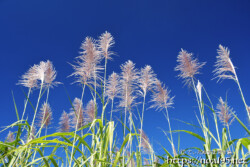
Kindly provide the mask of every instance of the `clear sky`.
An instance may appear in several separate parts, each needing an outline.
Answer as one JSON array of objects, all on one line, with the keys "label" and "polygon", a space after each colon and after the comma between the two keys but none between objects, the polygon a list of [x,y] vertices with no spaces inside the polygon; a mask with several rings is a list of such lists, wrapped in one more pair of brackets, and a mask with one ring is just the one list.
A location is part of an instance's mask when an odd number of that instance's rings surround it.
[{"label": "clear sky", "polygon": [[[245,94],[246,101],[250,104],[250,69],[249,65],[250,57],[250,2],[246,0],[202,0],[167,0],[151,1],[145,0],[137,1],[129,0],[123,1],[113,0],[99,1],[93,0],[89,1],[77,0],[68,1],[64,0],[0,0],[0,68],[1,84],[0,89],[1,109],[0,126],[8,125],[16,120],[11,91],[13,91],[20,114],[21,113],[24,101],[24,96],[20,87],[16,85],[21,75],[32,65],[48,59],[53,62],[58,73],[57,80],[64,83],[51,91],[49,102],[52,106],[54,118],[52,127],[56,127],[59,117],[63,110],[69,111],[70,105],[64,88],[67,89],[71,98],[79,97],[81,88],[76,85],[72,85],[74,78],[68,77],[73,71],[70,65],[78,54],[81,42],[87,36],[97,37],[105,31],[109,31],[114,37],[116,43],[112,50],[118,54],[109,65],[108,74],[113,71],[120,72],[120,65],[129,59],[135,62],[138,68],[148,64],[152,66],[159,79],[166,83],[175,98],[174,108],[170,109],[170,115],[173,129],[188,129],[198,133],[199,131],[175,120],[178,119],[198,125],[195,115],[198,110],[193,92],[184,87],[181,80],[177,78],[177,74],[174,70],[177,55],[181,48],[193,53],[201,62],[207,62],[198,78],[203,83],[215,106],[220,96],[225,97],[227,92],[229,105],[233,107],[239,117],[246,122],[246,113],[235,83],[231,81],[224,81],[218,84],[213,78],[212,73],[216,59],[218,45],[222,44],[230,48],[232,61],[237,68],[238,76]],[[156,152],[160,152],[159,142],[165,146],[169,146],[167,140],[159,128],[167,130],[167,122],[162,113],[151,110],[147,110],[145,114],[145,131],[154,145]],[[231,128],[233,138],[243,137],[245,134],[238,124],[234,122]],[[181,147],[185,148],[197,141],[188,135],[181,134]],[[35,91],[30,98],[37,99],[37,91]],[[32,109],[28,107],[29,117],[32,118]],[[207,115],[211,119],[212,113],[207,110]],[[4,132],[0,136],[1,141],[5,138]],[[53,133],[53,128],[48,131]]]}]

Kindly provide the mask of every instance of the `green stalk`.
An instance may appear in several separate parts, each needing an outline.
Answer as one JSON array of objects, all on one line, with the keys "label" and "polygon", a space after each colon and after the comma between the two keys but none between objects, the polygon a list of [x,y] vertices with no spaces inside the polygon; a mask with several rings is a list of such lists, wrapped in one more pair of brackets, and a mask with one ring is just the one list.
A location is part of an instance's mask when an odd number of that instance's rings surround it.
[{"label": "green stalk", "polygon": [[[200,102],[198,97],[198,93],[194,83],[194,78],[192,78],[192,83],[195,94],[199,109],[202,123],[201,122],[202,126],[202,130],[205,137],[205,141],[206,141],[204,146],[205,146],[206,151],[210,151],[210,148],[209,150],[208,145],[210,141],[209,141],[207,133],[205,120],[204,115],[204,108],[202,112],[202,106]],[[211,160],[211,156],[209,153],[208,156],[209,160]]]},{"label": "green stalk", "polygon": [[111,112],[110,117],[110,121],[112,121],[112,117],[113,109],[113,105],[114,99],[112,99],[111,106]]},{"label": "green stalk", "polygon": [[28,101],[31,91],[31,88],[29,88],[29,89],[26,101],[25,100],[24,110],[22,115],[22,119],[21,119],[22,121],[25,114]]},{"label": "green stalk", "polygon": [[133,122],[132,117],[132,111],[130,111],[130,116],[129,114],[130,119],[129,117],[130,121],[130,135],[129,139],[130,151],[130,155],[132,155],[132,135],[131,137],[132,131],[132,120]]},{"label": "green stalk", "polygon": [[219,146],[221,150],[222,149],[221,146],[220,133],[219,135],[218,125],[217,116],[215,112],[214,111],[213,105],[203,85],[202,87],[211,105],[213,111],[213,115],[216,128],[217,137],[219,142]]},{"label": "green stalk", "polygon": [[248,111],[248,105],[247,105],[244,97],[243,92],[242,90],[237,76],[235,72],[235,80],[238,86],[242,100],[244,104],[245,108],[246,109],[249,121],[250,121],[250,111]]},{"label": "green stalk", "polygon": [[[229,126],[228,122],[227,125],[228,133],[230,141],[232,141],[231,135],[229,127]],[[232,151],[234,152],[234,149],[232,145]],[[230,145],[229,148],[230,149]],[[231,151],[231,150],[230,150],[230,151]]]},{"label": "green stalk", "polygon": [[[43,122],[41,123],[43,123],[40,128],[38,132],[39,132],[38,137],[40,137],[42,129],[44,125],[44,121],[45,122],[47,118],[45,118],[45,111],[43,114]],[[49,92],[50,90],[48,86],[47,91],[46,101],[45,104],[47,105],[48,104]]]},{"label": "green stalk", "polygon": [[[124,136],[124,142],[125,140],[126,135],[125,137],[126,132],[125,134],[126,128],[126,122],[127,108],[127,88],[126,86],[125,95],[126,93],[125,98],[125,103],[126,101],[125,106],[125,111],[124,124],[124,132],[123,130]],[[123,151],[123,167],[124,167],[125,161],[125,156],[124,158],[125,154],[125,148]]]}]

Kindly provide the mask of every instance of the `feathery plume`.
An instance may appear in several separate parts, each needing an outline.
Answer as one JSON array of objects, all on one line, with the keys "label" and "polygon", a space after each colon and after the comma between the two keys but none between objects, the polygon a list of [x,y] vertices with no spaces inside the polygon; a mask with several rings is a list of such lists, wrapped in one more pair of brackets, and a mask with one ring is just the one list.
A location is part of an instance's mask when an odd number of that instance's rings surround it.
[{"label": "feathery plume", "polygon": [[52,62],[48,60],[47,62],[42,61],[37,65],[38,64],[33,65],[23,76],[22,74],[21,80],[17,83],[19,84],[29,88],[33,88],[38,87],[38,80],[39,80],[45,84],[42,86],[53,87],[51,86],[55,86],[60,83],[58,82],[54,82],[54,81],[56,77],[56,71],[53,66]]},{"label": "feathery plume", "polygon": [[99,48],[102,54],[105,58],[106,59],[111,59],[111,55],[114,53],[108,50],[115,44],[115,42],[113,36],[108,32],[107,31],[101,35],[98,42],[99,42]]},{"label": "feathery plume", "polygon": [[192,53],[188,53],[188,52],[182,49],[181,50],[177,58],[177,62],[180,63],[176,66],[175,71],[180,71],[180,75],[179,73],[178,77],[184,79],[184,84],[187,85],[191,85],[192,77],[193,79],[194,75],[201,73],[199,72],[200,68],[201,68],[205,65],[204,61],[203,63],[199,63],[197,57],[195,60],[192,56],[194,55]]},{"label": "feathery plume", "polygon": [[119,83],[120,79],[118,74],[114,72],[109,76],[107,83],[106,90],[106,96],[110,99],[112,100],[118,95],[119,91]]},{"label": "feathery plume", "polygon": [[216,58],[217,58],[217,60],[215,65],[216,69],[213,71],[216,76],[215,78],[218,78],[218,82],[221,79],[231,79],[236,80],[236,73],[235,68],[230,58],[230,52],[228,48],[224,47],[221,45],[219,45],[219,49],[217,51],[218,54]]},{"label": "feathery plume", "polygon": [[75,81],[83,84],[93,84],[94,81],[92,80],[100,80],[102,79],[100,75],[98,75],[103,68],[99,65],[101,61],[102,58],[100,54],[100,51],[97,49],[95,41],[91,38],[90,37],[86,37],[85,41],[83,42],[81,46],[82,52],[79,53],[81,54],[78,58],[77,56],[77,60],[76,64],[78,65],[73,65],[73,67],[75,71],[72,75],[76,77],[78,79]]},{"label": "feathery plume", "polygon": [[37,83],[37,78],[34,77],[36,71],[35,67],[36,69],[36,65],[35,65],[31,67],[30,68],[26,73],[21,76],[21,80],[18,80],[20,81],[16,84],[18,84],[31,89],[34,88],[36,88],[38,86]]},{"label": "feathery plume", "polygon": [[85,122],[86,124],[94,121],[96,113],[94,100],[90,100],[87,105],[85,111],[84,109],[85,117]]},{"label": "feathery plume", "polygon": [[[218,112],[217,112],[219,119],[223,125],[224,123],[225,127],[226,125],[230,125],[233,121],[235,119],[231,119],[232,117],[232,114],[229,112],[232,112],[232,110],[228,105],[226,101],[225,103],[221,97],[219,99],[219,103],[217,104],[217,108]],[[231,120],[230,122],[230,118]]]},{"label": "feathery plume", "polygon": [[82,102],[79,98],[75,98],[73,102],[73,109],[72,107],[70,115],[73,117],[72,122],[72,127],[77,129],[81,128],[84,124],[84,117],[83,113],[84,114]]},{"label": "feathery plume", "polygon": [[136,68],[135,70],[135,65],[132,61],[128,60],[128,61],[121,65],[121,71],[122,69],[121,76],[121,81],[120,79],[121,87],[121,98],[120,105],[121,107],[130,108],[132,104],[135,99],[136,98],[134,94],[134,90],[136,86],[138,77],[138,73]]},{"label": "feathery plume", "polygon": [[34,126],[32,127],[31,128],[27,135],[26,134],[27,138],[27,142],[28,142],[35,139],[36,127]]},{"label": "feathery plume", "polygon": [[39,119],[38,123],[39,127],[43,127],[41,128],[48,127],[51,123],[52,117],[52,113],[50,105],[47,103],[45,101],[40,110],[40,112],[38,118]]},{"label": "feathery plume", "polygon": [[166,88],[165,87],[165,86],[161,81],[157,80],[156,83],[155,87],[155,91],[153,91],[151,103],[152,102],[154,103],[151,106],[151,108],[156,108],[156,110],[161,110],[171,107],[173,103],[173,98],[175,97],[170,97],[170,93],[171,91]]},{"label": "feathery plume", "polygon": [[152,88],[152,87],[156,80],[156,76],[152,69],[152,67],[148,65],[145,66],[145,67],[141,69],[140,74],[140,76],[138,81],[139,87],[143,90],[139,92],[142,96],[145,95],[146,95],[147,90],[151,88]]},{"label": "feathery plume", "polygon": [[64,111],[63,112],[60,118],[59,127],[59,132],[69,132],[70,130],[70,119],[69,114]]},{"label": "feathery plume", "polygon": [[14,141],[15,140],[15,136],[13,132],[9,131],[9,132],[6,138],[6,141],[10,143]]},{"label": "feathery plume", "polygon": [[138,131],[142,138],[141,147],[143,152],[147,154],[151,154],[152,150],[153,152],[152,147],[150,143],[149,139],[143,130],[139,129],[138,130]]},{"label": "feathery plume", "polygon": [[46,66],[47,64],[47,68],[45,72],[45,77],[44,81],[47,87],[51,87],[56,86],[59,84],[60,84],[60,82],[56,82],[54,81],[57,75],[57,73],[54,67],[52,62],[48,60],[47,59]]},{"label": "feathery plume", "polygon": [[45,74],[47,70],[48,67],[46,62],[42,61],[38,64],[40,65],[35,65],[35,72],[33,77],[36,79],[42,81],[40,82],[44,82],[45,78]]},{"label": "feathery plume", "polygon": [[145,167],[146,166],[150,166],[150,163],[148,159],[146,158],[145,157],[143,161]]},{"label": "feathery plume", "polygon": [[[131,154],[129,152],[127,152],[127,155],[129,160],[130,159],[129,162],[127,162],[127,167],[134,167],[137,166],[132,154],[132,157],[131,157]],[[131,158],[130,157],[131,157]]]}]

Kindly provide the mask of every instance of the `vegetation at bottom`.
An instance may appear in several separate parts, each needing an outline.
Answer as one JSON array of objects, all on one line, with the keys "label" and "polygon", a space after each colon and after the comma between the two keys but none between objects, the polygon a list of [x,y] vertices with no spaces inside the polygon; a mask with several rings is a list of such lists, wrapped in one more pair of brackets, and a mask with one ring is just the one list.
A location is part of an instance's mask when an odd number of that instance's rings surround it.
[{"label": "vegetation at bottom", "polygon": [[[175,69],[179,74],[178,76],[187,88],[191,89],[196,98],[198,112],[196,114],[197,121],[195,125],[188,122],[183,122],[188,126],[194,127],[197,133],[183,129],[172,129],[168,110],[174,105],[174,97],[170,91],[163,82],[159,80],[149,64],[139,70],[130,59],[121,65],[121,72],[106,74],[109,63],[115,53],[111,50],[115,43],[113,37],[109,32],[105,32],[96,40],[90,37],[86,37],[80,47],[81,51],[79,56],[71,63],[74,72],[70,75],[81,92],[81,97],[72,98],[68,97],[70,111],[61,111],[61,118],[53,118],[58,124],[54,133],[48,133],[47,129],[51,126],[53,113],[49,97],[53,87],[60,86],[62,83],[56,81],[57,73],[51,61],[43,61],[30,67],[17,83],[22,86],[25,102],[23,108],[17,107],[14,94],[12,93],[17,121],[4,126],[0,132],[10,131],[4,141],[0,141],[0,166],[5,167],[48,166],[75,167],[110,167],[132,167],[151,166],[155,167],[180,166],[250,166],[250,131],[248,126],[250,119],[250,108],[247,104],[234,65],[230,58],[229,49],[219,44],[217,59],[214,72],[214,79],[223,80],[230,80],[235,83],[235,89],[239,89],[239,95],[245,107],[245,111],[235,111],[231,108],[226,99],[220,98],[215,107],[211,101],[208,93],[205,88],[205,84],[198,80],[197,75],[205,64],[198,61],[193,55],[182,48],[177,57],[177,65]],[[143,130],[144,120],[144,115],[147,108],[158,111],[165,117],[168,127],[161,131],[168,143],[162,143],[162,156],[156,153],[150,139]],[[195,147],[180,149],[180,138],[174,138],[177,133],[185,133],[200,141],[200,147]],[[235,125],[231,122],[239,124],[244,135],[237,138],[231,138],[230,128]],[[202,153],[201,157],[195,157],[192,152]],[[246,120],[240,120],[237,115],[245,115]],[[84,100],[87,93],[90,97],[89,101]],[[36,90],[38,97],[31,96]],[[219,128],[219,124],[223,124],[223,128]],[[212,115],[212,120],[207,118]],[[32,114],[32,118],[27,117]],[[215,127],[211,129],[209,125]]]}]

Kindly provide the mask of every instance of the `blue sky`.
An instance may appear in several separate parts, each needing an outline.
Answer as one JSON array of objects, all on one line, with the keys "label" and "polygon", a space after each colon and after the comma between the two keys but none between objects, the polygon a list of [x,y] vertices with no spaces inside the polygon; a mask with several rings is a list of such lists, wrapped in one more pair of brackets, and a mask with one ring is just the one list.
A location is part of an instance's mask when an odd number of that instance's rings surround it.
[{"label": "blue sky", "polygon": [[[246,113],[236,85],[233,81],[224,81],[219,84],[212,80],[216,53],[219,44],[229,47],[231,51],[231,58],[237,69],[238,75],[246,100],[250,104],[249,72],[250,20],[250,2],[246,0],[235,1],[231,0],[213,0],[209,1],[189,0],[131,1],[119,1],[115,0],[99,1],[94,0],[90,1],[78,0],[71,1],[61,0],[25,0],[21,1],[15,0],[0,0],[0,66],[1,84],[0,89],[1,109],[0,126],[8,125],[16,120],[11,91],[14,92],[17,105],[21,113],[24,101],[24,96],[20,87],[16,85],[21,75],[32,65],[48,59],[53,62],[58,73],[57,80],[64,83],[51,91],[49,102],[54,112],[54,123],[51,127],[56,127],[56,123],[63,110],[69,111],[70,105],[65,90],[67,89],[71,98],[79,97],[81,89],[76,85],[72,85],[74,78],[67,78],[73,71],[70,65],[78,54],[81,42],[87,36],[97,37],[107,29],[114,37],[116,43],[112,50],[118,54],[109,65],[108,74],[113,71],[120,72],[120,65],[129,59],[135,62],[138,68],[148,64],[152,66],[159,79],[166,83],[175,98],[174,108],[170,109],[171,122],[174,129],[188,129],[196,132],[200,131],[190,128],[174,119],[178,119],[198,125],[194,112],[198,112],[193,92],[184,87],[181,80],[176,77],[178,73],[173,70],[176,65],[176,58],[181,48],[193,53],[201,62],[207,62],[198,78],[203,83],[215,106],[220,96],[225,97],[227,92],[229,105],[233,107],[239,117],[246,122]],[[145,123],[144,129],[156,147],[156,151],[161,152],[158,143],[168,146],[167,140],[159,128],[167,130],[167,122],[162,113],[149,110],[145,114]],[[241,137],[245,135],[238,123],[234,122],[231,128],[233,138]],[[187,135],[181,133],[181,147],[185,148],[192,145],[195,140]],[[36,91],[31,95],[35,100],[38,95]],[[32,111],[29,107],[29,118],[32,118]],[[1,133],[0,139],[4,139],[5,133]],[[207,110],[209,118],[212,113]],[[48,131],[53,132],[53,128]]]}]

